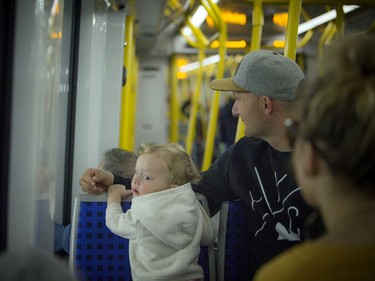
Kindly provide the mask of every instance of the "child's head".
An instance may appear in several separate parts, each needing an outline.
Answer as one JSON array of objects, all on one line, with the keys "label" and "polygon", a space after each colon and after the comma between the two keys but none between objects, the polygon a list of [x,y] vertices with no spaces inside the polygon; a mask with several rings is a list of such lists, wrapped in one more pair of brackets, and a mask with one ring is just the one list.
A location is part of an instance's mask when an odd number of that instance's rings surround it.
[{"label": "child's head", "polygon": [[136,172],[133,178],[132,185],[133,194],[136,196],[155,192],[182,185],[188,182],[198,182],[201,177],[196,167],[189,156],[179,144],[167,144],[163,145],[155,144],[143,144],[138,151],[139,155],[136,166]]}]

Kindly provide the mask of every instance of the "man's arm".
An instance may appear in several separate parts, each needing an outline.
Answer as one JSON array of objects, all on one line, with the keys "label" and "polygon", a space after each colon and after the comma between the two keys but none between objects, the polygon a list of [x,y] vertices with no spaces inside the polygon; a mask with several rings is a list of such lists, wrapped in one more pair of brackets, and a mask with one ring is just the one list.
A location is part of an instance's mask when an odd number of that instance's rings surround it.
[{"label": "man's arm", "polygon": [[210,215],[213,216],[220,210],[221,204],[223,201],[232,200],[236,198],[231,189],[229,181],[229,173],[230,163],[232,155],[233,146],[232,146],[219,156],[209,169],[201,174],[203,179],[197,184],[192,184],[193,190],[206,196],[208,203],[210,211]]},{"label": "man's arm", "polygon": [[99,169],[90,168],[85,171],[81,177],[79,184],[80,184],[82,191],[92,194],[99,194],[103,192],[107,191],[108,187],[113,184],[120,184],[125,185],[127,189],[131,189],[131,179],[115,175],[105,170]]},{"label": "man's arm", "polygon": [[83,174],[80,179],[79,183],[81,187],[82,190],[88,193],[93,194],[99,194],[107,190],[108,186],[113,184],[114,180],[114,175],[111,173],[100,169],[88,168]]}]

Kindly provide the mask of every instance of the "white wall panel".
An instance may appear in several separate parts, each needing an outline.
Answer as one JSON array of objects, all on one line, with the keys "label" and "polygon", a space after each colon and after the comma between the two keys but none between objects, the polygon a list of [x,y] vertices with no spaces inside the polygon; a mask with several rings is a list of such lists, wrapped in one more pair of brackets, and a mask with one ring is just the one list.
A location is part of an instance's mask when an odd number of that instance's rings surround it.
[{"label": "white wall panel", "polygon": [[55,196],[56,163],[57,137],[57,112],[60,105],[58,97],[60,81],[61,39],[60,34],[62,27],[62,8],[62,1],[56,1],[52,4],[39,1],[23,1],[16,4],[16,23],[15,38],[12,104],[11,141],[9,185],[8,236],[7,244],[9,251],[23,249],[33,246],[52,252],[53,248],[53,228]]},{"label": "white wall panel", "polygon": [[136,149],[141,142],[147,142],[166,143],[168,140],[167,123],[168,95],[169,91],[167,88],[167,72],[168,62],[167,58],[139,58],[139,70],[138,83],[136,121]]},{"label": "white wall panel", "polygon": [[80,193],[79,180],[84,170],[90,167],[96,167],[99,163],[103,150],[118,146],[119,134],[119,124],[123,57],[123,43],[125,23],[125,15],[124,11],[96,10],[94,1],[84,0],[82,6],[79,51],[78,81],[77,92],[75,142],[72,205],[76,195]]}]

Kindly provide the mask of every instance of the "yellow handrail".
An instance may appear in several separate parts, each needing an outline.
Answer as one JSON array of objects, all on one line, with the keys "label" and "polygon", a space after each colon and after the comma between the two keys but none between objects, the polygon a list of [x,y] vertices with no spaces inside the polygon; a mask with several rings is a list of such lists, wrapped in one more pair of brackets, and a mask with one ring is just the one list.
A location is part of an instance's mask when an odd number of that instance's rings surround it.
[{"label": "yellow handrail", "polygon": [[[302,39],[297,42],[296,49],[301,48],[307,44],[310,40],[312,37],[314,33],[313,29],[309,29],[305,34]],[[305,20],[310,20],[310,18],[305,9],[302,6],[301,10],[301,14]]]},{"label": "yellow handrail", "polygon": [[202,62],[205,56],[205,48],[202,44],[201,39],[198,39],[199,45],[202,45],[198,49],[198,60],[200,64],[197,75],[196,88],[191,98],[190,110],[188,128],[187,135],[185,141],[185,148],[187,153],[190,154],[192,153],[193,142],[196,129],[197,118],[198,112],[199,102],[201,94],[202,83],[203,71],[203,66]]},{"label": "yellow handrail", "polygon": [[170,97],[171,95],[170,104],[170,134],[169,136],[170,142],[177,143],[178,141],[179,130],[178,126],[179,112],[179,105],[177,93],[177,77],[176,79],[177,73],[177,61],[176,56],[174,55],[171,60],[170,65],[170,72],[171,70],[170,79]]},{"label": "yellow handrail", "polygon": [[[208,124],[206,137],[205,144],[205,149],[203,157],[202,166],[201,170],[204,171],[208,169],[212,162],[213,151],[215,139],[217,124],[220,102],[220,94],[216,90],[213,94],[213,97],[211,101],[210,114]],[[222,79],[224,75],[225,66],[226,48],[225,43],[227,40],[227,28],[226,24],[222,19],[218,6],[210,0],[207,1],[212,10],[208,9],[209,15],[214,14],[213,18],[218,26],[216,26],[220,33],[219,40],[219,46],[218,50],[220,58],[216,78],[218,79]],[[215,19],[218,21],[217,23]]]},{"label": "yellow handrail", "polygon": [[323,33],[320,38],[318,46],[318,59],[320,60],[322,56],[323,50],[324,45],[328,42],[329,42],[330,38],[332,38],[333,34],[336,32],[336,28],[334,23],[333,22],[329,22],[323,32]]},{"label": "yellow handrail", "polygon": [[127,70],[127,82],[125,86],[122,90],[122,95],[120,119],[119,147],[125,149],[129,150],[133,150],[132,143],[131,139],[134,139],[134,130],[131,130],[132,124],[134,125],[134,117],[132,113],[135,112],[131,109],[135,106],[132,102],[134,102],[135,98],[132,98],[132,79],[133,67],[133,61],[132,57],[134,53],[134,40],[133,36],[134,16],[129,15],[126,16],[125,39],[126,45],[124,53],[124,64]]},{"label": "yellow handrail", "polygon": [[343,5],[341,4],[342,5],[337,5],[335,9],[336,9],[336,13],[337,15],[335,23],[336,27],[336,34],[338,38],[342,38],[344,34],[344,22],[345,14],[343,9]]},{"label": "yellow handrail", "polygon": [[[252,34],[250,52],[255,50],[259,50],[261,45],[262,29],[263,31],[264,21],[264,15],[262,5],[262,1],[260,0],[256,0],[254,1],[253,10],[253,20],[252,25],[253,23]],[[239,118],[236,132],[235,141],[237,141],[244,136],[244,125],[241,119]]]},{"label": "yellow handrail", "polygon": [[131,109],[130,107],[129,129],[128,135],[130,136],[128,140],[128,149],[132,151],[135,149],[135,143],[136,121],[136,108],[137,108],[136,104],[138,83],[137,84],[138,78],[139,68],[138,59],[135,53],[135,46],[133,49],[132,59],[133,61],[131,71],[134,75],[130,77],[131,84],[130,101]]},{"label": "yellow handrail", "polygon": [[370,33],[370,34],[375,32],[375,19],[370,25],[370,27],[369,27],[367,32]]},{"label": "yellow handrail", "polygon": [[299,19],[300,17],[302,4],[302,0],[291,0],[289,4],[288,17],[286,33],[284,56],[285,56],[295,61],[296,57],[296,49],[298,34]]},{"label": "yellow handrail", "polygon": [[189,156],[192,152],[193,145],[196,128],[197,119],[199,103],[200,98],[201,94],[202,82],[203,70],[203,66],[202,62],[205,56],[205,49],[209,42],[201,30],[193,25],[191,21],[190,16],[185,16],[185,21],[192,31],[197,41],[193,41],[187,36],[185,36],[189,44],[198,49],[198,56],[199,66],[197,74],[197,78],[195,90],[191,98],[189,118],[187,134],[185,140],[185,149]]},{"label": "yellow handrail", "polygon": [[[198,41],[194,43],[194,41],[188,41],[188,43],[197,48],[204,46],[205,47],[209,45],[209,40],[208,40],[200,29],[194,26],[194,25],[191,21],[190,16],[186,16],[185,19],[185,21],[189,27],[192,31],[197,40]],[[186,37],[185,38],[186,40]]]}]

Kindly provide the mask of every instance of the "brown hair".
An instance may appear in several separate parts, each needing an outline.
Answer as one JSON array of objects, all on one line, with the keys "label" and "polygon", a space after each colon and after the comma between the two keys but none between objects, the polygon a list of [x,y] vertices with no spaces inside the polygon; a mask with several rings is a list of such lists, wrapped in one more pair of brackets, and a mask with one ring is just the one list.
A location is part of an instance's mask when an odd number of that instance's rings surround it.
[{"label": "brown hair", "polygon": [[305,102],[303,107],[300,131],[301,136],[314,142],[318,150],[327,163],[332,172],[337,176],[345,178],[362,188],[374,187],[375,156],[375,120],[374,116],[375,110],[375,38],[368,35],[357,35],[336,43],[327,50],[322,75],[316,78],[306,90]]}]

